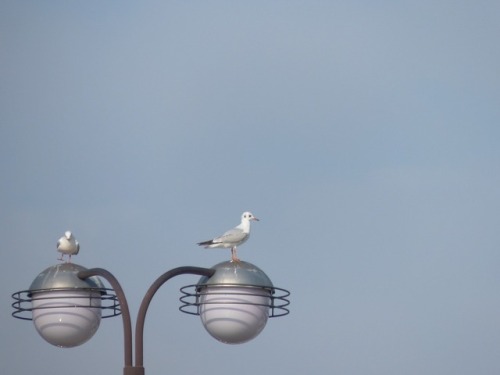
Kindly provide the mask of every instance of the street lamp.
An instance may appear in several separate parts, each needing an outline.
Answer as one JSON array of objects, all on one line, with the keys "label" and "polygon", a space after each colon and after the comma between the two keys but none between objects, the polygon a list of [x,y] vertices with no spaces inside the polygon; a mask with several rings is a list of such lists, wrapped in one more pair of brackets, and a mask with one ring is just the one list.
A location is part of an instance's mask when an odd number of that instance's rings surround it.
[{"label": "street lamp", "polygon": [[[140,306],[135,329],[135,365],[132,360],[132,325],[127,300],[118,280],[107,270],[99,268],[88,269],[73,263],[62,263],[47,268],[36,277],[29,289],[13,293],[13,317],[25,320],[33,320],[37,332],[48,342],[59,347],[73,347],[83,344],[91,338],[99,327],[101,318],[105,318],[122,315],[124,332],[124,375],[144,375],[143,358],[143,339],[145,319],[150,302],[158,289],[171,278],[183,274],[193,274],[202,276],[198,283],[181,288],[181,311],[190,314],[199,315],[206,330],[219,341],[230,344],[244,343],[256,337],[264,328],[269,317],[287,316],[290,294],[287,290],[275,287],[262,270],[249,262],[222,262],[209,269],[197,267],[180,267],[167,271],[155,280],[146,293]],[[107,280],[112,288],[105,288],[98,276]]]},{"label": "street lamp", "polygon": [[77,273],[85,268],[69,263],[63,263],[46,269],[36,277],[30,287],[28,295],[31,299],[33,308],[32,317],[35,327],[40,336],[48,342],[58,347],[73,347],[83,344],[93,336],[99,327],[101,319],[101,297],[105,290],[100,279],[93,277],[82,280],[77,277]]},{"label": "street lamp", "polygon": [[185,295],[179,299],[184,303],[180,308],[181,311],[200,316],[203,325],[210,335],[223,343],[238,344],[249,341],[257,336],[264,328],[269,317],[275,317],[288,314],[287,307],[289,303],[287,299],[289,292],[283,289],[274,287],[267,275],[260,268],[250,263],[241,261],[239,262],[223,262],[212,267],[218,271],[211,277],[203,276],[196,285],[192,285],[181,288],[181,292]]}]

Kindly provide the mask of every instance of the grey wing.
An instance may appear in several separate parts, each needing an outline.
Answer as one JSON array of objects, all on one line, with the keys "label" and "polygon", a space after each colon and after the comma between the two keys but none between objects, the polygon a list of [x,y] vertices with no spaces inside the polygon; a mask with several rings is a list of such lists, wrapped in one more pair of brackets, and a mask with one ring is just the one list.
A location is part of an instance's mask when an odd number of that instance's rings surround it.
[{"label": "grey wing", "polygon": [[213,240],[214,242],[219,243],[238,243],[246,238],[248,234],[244,233],[241,229],[234,228],[226,232],[221,236]]}]

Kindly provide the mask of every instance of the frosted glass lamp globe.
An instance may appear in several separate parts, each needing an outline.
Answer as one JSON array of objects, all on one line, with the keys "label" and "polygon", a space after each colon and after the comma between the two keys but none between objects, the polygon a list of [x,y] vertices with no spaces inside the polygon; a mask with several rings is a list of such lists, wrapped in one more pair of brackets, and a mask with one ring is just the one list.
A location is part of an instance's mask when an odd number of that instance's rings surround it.
[{"label": "frosted glass lamp globe", "polygon": [[99,327],[101,318],[101,297],[99,288],[103,288],[103,283],[95,276],[84,280],[79,279],[77,275],[84,267],[70,263],[64,263],[47,268],[34,280],[30,288],[32,301],[32,319],[37,331],[43,339],[53,345],[66,348],[78,346],[89,340],[95,333]]},{"label": "frosted glass lamp globe", "polygon": [[269,316],[269,308],[271,304],[271,295],[272,283],[262,270],[247,262],[224,262],[214,266],[216,272],[210,279],[203,277],[199,280],[200,301],[199,313],[203,325],[210,335],[223,343],[232,344],[240,344],[251,340],[258,336],[265,326]]}]

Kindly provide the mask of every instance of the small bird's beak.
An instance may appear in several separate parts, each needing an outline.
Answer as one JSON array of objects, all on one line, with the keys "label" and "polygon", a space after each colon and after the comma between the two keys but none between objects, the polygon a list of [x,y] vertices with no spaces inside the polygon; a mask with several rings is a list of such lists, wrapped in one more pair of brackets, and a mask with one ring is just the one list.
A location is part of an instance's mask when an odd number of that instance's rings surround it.
[{"label": "small bird's beak", "polygon": [[255,216],[251,219],[255,221],[261,221],[256,217]]}]

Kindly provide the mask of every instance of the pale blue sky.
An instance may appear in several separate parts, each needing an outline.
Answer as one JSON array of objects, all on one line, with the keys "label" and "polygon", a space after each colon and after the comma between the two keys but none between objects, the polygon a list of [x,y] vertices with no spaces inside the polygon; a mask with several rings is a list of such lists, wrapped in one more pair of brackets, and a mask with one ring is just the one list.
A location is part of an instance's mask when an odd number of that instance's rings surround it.
[{"label": "pale blue sky", "polygon": [[291,290],[291,315],[269,321],[263,333],[250,343],[231,347],[213,340],[204,330],[198,318],[178,313],[179,287],[197,282],[197,277],[182,276],[165,285],[153,300],[146,323],[145,364],[147,374],[253,374],[438,375],[498,374],[500,370],[500,253],[499,249],[500,171],[500,3],[496,1],[256,1],[248,2],[218,1],[4,1],[0,1],[0,208],[1,294],[0,373],[17,375],[36,372],[79,375],[121,373],[123,364],[121,319],[106,319],[92,340],[77,349],[59,349],[43,342],[30,322],[11,319],[10,294],[28,287],[41,270],[56,263],[55,243],[67,228],[73,231],[83,247],[74,261],[86,267],[105,267],[119,279],[128,297],[134,321],[141,298],[155,278],[172,267],[188,265],[208,267],[230,258],[227,250],[202,250],[195,244],[236,225],[242,212],[249,209],[262,220],[252,227],[252,238],[238,250],[241,258],[262,268],[277,286]]}]

